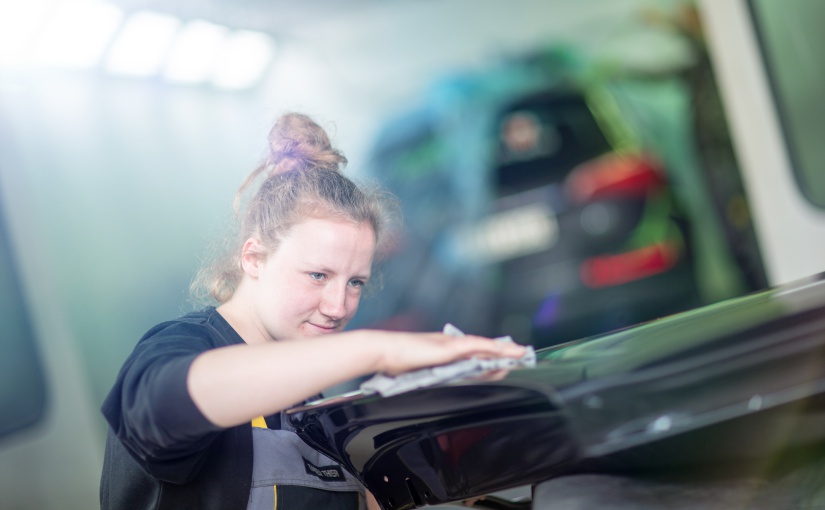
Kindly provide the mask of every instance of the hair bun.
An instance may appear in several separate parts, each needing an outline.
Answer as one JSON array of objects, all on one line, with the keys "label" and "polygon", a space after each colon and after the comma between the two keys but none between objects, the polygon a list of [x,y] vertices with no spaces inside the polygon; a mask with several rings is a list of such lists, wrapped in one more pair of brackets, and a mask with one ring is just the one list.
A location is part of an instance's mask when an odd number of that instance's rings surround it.
[{"label": "hair bun", "polygon": [[269,175],[296,170],[306,170],[314,168],[322,168],[339,172],[347,162],[346,157],[338,150],[333,147],[325,130],[307,116],[299,113],[287,113],[279,118],[271,130],[268,137],[270,151],[267,162],[269,167]]}]

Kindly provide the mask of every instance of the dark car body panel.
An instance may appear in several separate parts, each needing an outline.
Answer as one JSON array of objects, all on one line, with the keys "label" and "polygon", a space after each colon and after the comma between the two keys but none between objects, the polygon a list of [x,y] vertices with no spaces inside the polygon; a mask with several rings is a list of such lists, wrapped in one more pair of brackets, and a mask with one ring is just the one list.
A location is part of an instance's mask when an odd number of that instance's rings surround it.
[{"label": "dark car body panel", "polygon": [[623,330],[538,350],[536,368],[511,371],[502,381],[467,381],[438,385],[388,397],[356,393],[322,400],[290,411],[291,419],[306,442],[336,459],[363,481],[385,509],[400,509],[451,501],[532,483],[577,470],[641,469],[706,465],[751,460],[798,447],[822,445],[825,434],[825,281],[819,274],[807,280],[682,313]]}]

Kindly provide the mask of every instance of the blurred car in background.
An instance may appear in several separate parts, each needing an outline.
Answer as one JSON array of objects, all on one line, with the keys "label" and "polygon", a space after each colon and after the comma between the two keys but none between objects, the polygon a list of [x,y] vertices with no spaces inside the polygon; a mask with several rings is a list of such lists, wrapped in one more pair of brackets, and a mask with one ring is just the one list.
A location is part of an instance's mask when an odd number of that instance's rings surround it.
[{"label": "blurred car in background", "polygon": [[538,347],[619,328],[697,305],[696,278],[689,248],[688,221],[673,194],[664,165],[650,152],[615,150],[609,145],[583,95],[551,91],[523,98],[500,113],[500,140],[496,167],[493,173],[495,212],[475,224],[469,236],[456,238],[456,249],[465,251],[465,261],[479,256],[494,265],[502,283],[497,295],[496,314],[500,334],[519,329],[518,324],[530,324],[530,340]]},{"label": "blurred car in background", "polygon": [[363,307],[354,325],[409,330],[439,330],[447,321],[468,332],[490,336],[510,335],[518,341],[542,347],[627,326],[700,305],[691,246],[690,221],[670,181],[669,170],[653,148],[626,143],[621,133],[630,129],[622,118],[611,111],[611,104],[574,79],[569,63],[554,61],[550,65],[530,66],[519,81],[507,72],[509,81],[499,83],[497,77],[456,79],[434,90],[430,103],[389,123],[376,143],[372,164],[376,176],[399,197],[404,207],[405,225],[396,248],[383,266],[384,282],[380,301]]}]

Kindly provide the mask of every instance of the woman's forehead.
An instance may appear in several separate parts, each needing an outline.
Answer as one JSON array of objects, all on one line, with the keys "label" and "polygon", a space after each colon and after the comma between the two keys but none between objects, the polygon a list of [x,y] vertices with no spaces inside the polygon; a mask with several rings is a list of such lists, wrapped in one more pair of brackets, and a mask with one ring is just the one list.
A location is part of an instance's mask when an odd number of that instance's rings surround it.
[{"label": "woman's forehead", "polygon": [[375,249],[374,231],[369,223],[360,223],[324,218],[310,218],[299,223],[295,224],[283,238],[277,251],[286,251],[300,260],[310,263],[333,265],[347,264],[351,267],[356,266],[363,266],[362,271],[368,269],[371,264]]}]

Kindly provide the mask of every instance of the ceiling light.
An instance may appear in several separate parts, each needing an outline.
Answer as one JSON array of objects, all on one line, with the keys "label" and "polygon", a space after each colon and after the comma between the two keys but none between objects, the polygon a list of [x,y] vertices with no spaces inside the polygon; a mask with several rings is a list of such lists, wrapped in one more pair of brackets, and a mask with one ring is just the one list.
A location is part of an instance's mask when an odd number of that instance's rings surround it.
[{"label": "ceiling light", "polygon": [[175,40],[164,70],[164,75],[169,81],[188,83],[198,83],[206,81],[210,76],[220,47],[223,43],[228,30],[224,27],[204,21],[197,20],[188,23],[182,28]]},{"label": "ceiling light", "polygon": [[52,0],[28,0],[15,2],[9,1],[0,1],[0,68],[10,69],[23,67],[30,63],[30,57],[34,36],[42,25],[46,12],[53,2]]},{"label": "ceiling light", "polygon": [[148,11],[141,11],[135,13],[128,18],[113,44],[107,56],[106,63],[107,70],[113,73],[137,76],[149,76],[159,73],[170,46],[182,21],[172,16]]},{"label": "ceiling light", "polygon": [[114,5],[100,0],[76,0],[61,2],[47,21],[35,50],[35,61],[40,64],[61,67],[88,68],[98,64],[111,38],[114,34],[123,16],[122,10]]},{"label": "ceiling light", "polygon": [[227,38],[218,56],[212,79],[214,85],[221,88],[238,89],[248,88],[256,84],[261,78],[268,66],[272,57],[274,44],[271,38],[265,34],[251,31],[235,31]]}]

